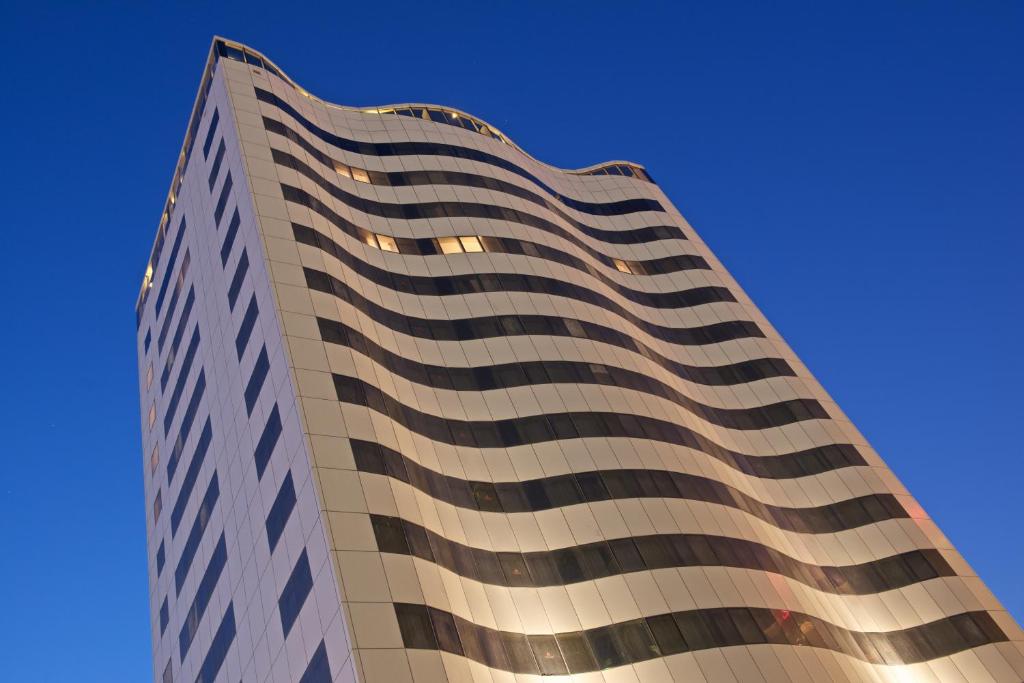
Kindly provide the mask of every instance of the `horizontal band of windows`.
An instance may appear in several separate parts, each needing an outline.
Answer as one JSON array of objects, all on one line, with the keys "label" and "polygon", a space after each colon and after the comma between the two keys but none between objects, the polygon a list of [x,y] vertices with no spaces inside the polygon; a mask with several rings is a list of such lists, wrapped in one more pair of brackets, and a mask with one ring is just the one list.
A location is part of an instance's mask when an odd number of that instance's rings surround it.
[{"label": "horizontal band of windows", "polygon": [[813,419],[829,419],[828,414],[819,402],[812,399],[794,399],[756,407],[731,409],[702,404],[647,374],[600,363],[565,361],[526,361],[489,366],[454,367],[425,364],[388,351],[345,323],[318,318],[321,336],[326,342],[344,346],[366,356],[390,371],[412,382],[437,389],[459,391],[484,391],[550,384],[592,384],[633,390],[657,396],[674,403],[710,423],[736,430],[761,430]]},{"label": "horizontal band of windows", "polygon": [[[402,334],[437,341],[465,341],[500,337],[534,335],[569,337],[604,343],[637,353],[685,379],[706,385],[724,385],[744,383],[775,376],[796,376],[785,360],[775,358],[757,359],[721,366],[689,366],[666,357],[629,335],[611,328],[578,319],[541,315],[505,315],[445,320],[407,316],[370,301],[343,282],[324,272],[309,268],[303,268],[309,289],[330,294],[346,302],[378,323]],[[673,343],[698,346],[748,338],[761,338],[764,334],[752,323],[733,321],[691,328],[673,328]]]},{"label": "horizontal band of windows", "polygon": [[438,565],[462,577],[486,584],[509,587],[536,587],[561,586],[636,572],[672,568],[699,567],[726,567],[766,572],[787,577],[819,591],[837,595],[868,595],[905,587],[939,577],[955,576],[955,572],[936,549],[914,550],[861,564],[841,566],[821,566],[801,561],[771,547],[749,540],[706,534],[656,534],[614,539],[554,550],[529,552],[497,552],[476,548],[452,541],[419,525],[397,517],[371,515],[371,522],[378,548],[381,552],[413,556]]},{"label": "horizontal band of windows", "polygon": [[[412,275],[390,271],[373,265],[359,259],[328,237],[314,230],[293,225],[293,231],[296,241],[313,246],[335,257],[348,268],[379,285],[398,292],[423,296],[447,296],[501,292],[522,292],[570,298],[607,310],[654,336],[669,334],[676,328],[655,324],[639,316],[629,308],[589,287],[553,277],[514,273],[475,273],[441,276]],[[649,307],[661,309],[680,309],[721,302],[735,302],[734,296],[725,287],[707,286],[672,292],[646,292],[633,290],[610,282],[612,289],[631,301]]]},{"label": "horizontal band of windows", "polygon": [[[332,168],[338,174],[356,181],[381,186],[403,187],[429,185],[442,185],[472,187],[511,195],[547,209],[567,220],[575,220],[555,203],[519,185],[493,177],[457,171],[437,170],[380,172],[351,166],[322,152],[302,135],[282,122],[263,116],[264,127],[269,132],[278,134],[297,145],[327,168]],[[594,215],[613,216],[645,211],[665,212],[658,200],[644,198],[624,200],[612,203],[592,205],[595,210],[583,212]]]},{"label": "horizontal band of windows", "polygon": [[[335,199],[352,208],[368,215],[400,220],[443,218],[461,218],[502,220],[537,229],[570,241],[584,248],[589,248],[577,236],[556,223],[536,215],[510,207],[466,201],[454,201],[391,203],[374,200],[351,193],[321,175],[301,160],[284,151],[273,149],[272,156],[276,163],[290,169],[312,181]],[[687,238],[679,226],[661,225],[633,228],[609,229],[593,227],[562,213],[562,220],[576,230],[592,239],[609,244],[643,244],[656,241]]]},{"label": "horizontal band of windows", "polygon": [[910,516],[892,494],[870,494],[816,507],[793,508],[764,503],[733,487],[710,478],[679,472],[650,469],[610,469],[574,473],[516,482],[492,482],[468,480],[450,476],[426,468],[396,451],[372,442],[350,439],[358,471],[383,475],[406,483],[436,499],[458,507],[486,512],[509,513],[536,512],[567,506],[611,500],[652,498],[679,499],[712,503],[740,510],[783,530],[811,534],[834,533],[888,520]]},{"label": "horizontal band of windows", "polygon": [[[454,339],[447,337],[439,341],[463,341],[523,335],[541,335],[559,337],[571,337],[609,344],[638,353],[676,376],[694,383],[710,386],[732,386],[774,377],[794,377],[793,370],[781,358],[757,358],[753,360],[743,360],[727,366],[688,366],[658,353],[629,337],[604,328],[593,330],[574,320],[540,315],[468,318],[463,322],[457,322],[456,330],[461,336]],[[374,321],[400,333],[423,339],[436,339],[427,324],[436,322],[417,318],[393,321],[391,311],[383,320],[373,315],[378,311],[370,304],[367,309],[361,307],[362,299],[358,297],[352,304],[357,310],[370,316]],[[316,321],[323,340],[333,344],[350,345],[349,327],[325,317],[317,317]],[[448,321],[435,321],[443,326]]]},{"label": "horizontal band of windows", "polygon": [[343,150],[366,156],[378,156],[385,157],[410,155],[423,156],[444,156],[475,161],[501,168],[530,181],[561,203],[574,209],[596,215],[616,215],[637,210],[631,205],[620,202],[604,203],[592,203],[571,198],[559,193],[530,172],[499,156],[475,149],[442,143],[422,142],[376,143],[351,140],[324,130],[306,118],[287,102],[273,93],[258,87],[254,89],[258,100],[271,105],[286,113],[309,132],[326,143]]},{"label": "horizontal band of windows", "polygon": [[166,315],[162,324],[158,338],[158,351],[162,352],[174,315],[175,309],[189,269],[190,263],[190,253],[187,249],[182,259],[180,270]]},{"label": "horizontal band of windows", "polygon": [[750,455],[728,449],[700,434],[680,425],[647,416],[607,412],[576,412],[554,413],[493,421],[470,421],[450,419],[424,413],[398,401],[378,388],[356,378],[334,375],[334,382],[338,398],[341,402],[365,406],[393,420],[407,429],[435,441],[452,445],[479,448],[505,448],[566,439],[603,437],[610,438],[620,437],[653,440],[686,447],[706,453],[738,471],[761,478],[778,479],[803,477],[842,468],[867,464],[856,448],[848,444],[829,445],[776,455]]},{"label": "horizontal band of windows", "polygon": [[799,612],[746,607],[712,608],[668,613],[591,629],[554,634],[526,635],[477,625],[449,612],[421,605],[395,602],[394,606],[405,648],[447,651],[496,669],[522,674],[561,675],[591,672],[685,652],[732,646],[768,644],[813,647],[845,654],[870,664],[889,665],[920,663],[987,644],[1009,640],[987,612],[967,612],[906,629],[886,632],[857,632]]},{"label": "horizontal band of windows", "polygon": [[[422,255],[448,254],[453,252],[445,245],[452,242],[453,238],[400,238],[377,234],[356,225],[336,212],[324,202],[301,189],[282,183],[281,188],[284,199],[313,211],[344,232],[363,242],[375,247],[394,252]],[[486,245],[477,237],[478,245],[473,244],[475,252],[487,250],[526,254],[560,262],[565,261],[567,265],[586,272],[594,272],[589,265],[565,253],[550,247],[539,249],[537,243],[515,239],[498,240],[494,238]],[[710,270],[706,261],[690,255],[679,255],[658,260],[651,268],[695,269]],[[631,270],[637,261],[627,262],[608,256],[572,237],[569,241],[575,244],[595,260],[618,271]],[[459,252],[467,251],[465,241],[459,240]],[[464,239],[471,241],[475,235]]]}]

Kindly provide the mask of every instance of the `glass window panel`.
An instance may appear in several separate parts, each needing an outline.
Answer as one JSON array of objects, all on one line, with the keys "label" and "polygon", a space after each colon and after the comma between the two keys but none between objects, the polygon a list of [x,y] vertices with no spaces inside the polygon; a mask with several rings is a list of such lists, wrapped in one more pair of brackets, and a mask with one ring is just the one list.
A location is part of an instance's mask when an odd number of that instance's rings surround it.
[{"label": "glass window panel", "polygon": [[378,234],[377,239],[380,249],[391,252],[399,252],[398,246],[394,238],[386,235]]},{"label": "glass window panel", "polygon": [[579,632],[570,632],[556,635],[556,639],[568,669],[569,673],[583,673],[597,670],[597,664],[584,635]]},{"label": "glass window panel", "polygon": [[351,170],[352,178],[357,181],[365,183],[369,183],[370,181],[369,177],[366,171],[360,168],[352,167]]},{"label": "glass window panel", "polygon": [[459,239],[464,250],[471,253],[482,252],[483,248],[479,240],[476,236],[464,236],[459,238]]},{"label": "glass window panel", "polygon": [[529,635],[528,639],[537,661],[542,675],[563,675],[568,673],[566,666],[554,637],[549,635]]},{"label": "glass window panel", "polygon": [[439,237],[437,240],[442,253],[446,254],[461,253],[462,251],[461,243],[457,237]]}]

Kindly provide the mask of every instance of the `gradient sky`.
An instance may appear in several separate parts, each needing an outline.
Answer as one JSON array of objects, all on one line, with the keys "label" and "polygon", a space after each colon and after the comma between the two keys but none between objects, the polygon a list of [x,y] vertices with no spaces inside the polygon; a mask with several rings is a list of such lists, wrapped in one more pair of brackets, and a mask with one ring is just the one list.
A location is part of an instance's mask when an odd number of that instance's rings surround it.
[{"label": "gradient sky", "polygon": [[539,159],[567,168],[626,158],[643,164],[1008,608],[1024,619],[1021,445],[1024,317],[1021,256],[1024,251],[1024,6],[1019,2],[706,3],[632,10],[593,3],[383,3],[304,11],[294,2],[266,4],[254,1],[208,7],[39,8],[6,3],[0,14],[4,148],[0,280],[2,381],[0,395],[0,679],[12,681],[144,681],[152,676],[133,306],[211,38],[216,32],[260,49],[304,87],[327,100],[356,106],[418,100],[456,106],[491,122]]}]

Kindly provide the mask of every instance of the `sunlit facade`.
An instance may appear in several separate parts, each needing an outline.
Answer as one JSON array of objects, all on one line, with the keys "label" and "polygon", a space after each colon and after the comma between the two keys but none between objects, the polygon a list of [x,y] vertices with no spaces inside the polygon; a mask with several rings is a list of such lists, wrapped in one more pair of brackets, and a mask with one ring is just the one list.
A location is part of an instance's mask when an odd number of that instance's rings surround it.
[{"label": "sunlit facade", "polygon": [[155,681],[437,682],[566,680],[615,683],[661,681],[1021,681],[1024,677],[1024,635],[1013,620],[757,309],[641,165],[619,161],[570,172],[534,160],[494,126],[453,108],[412,104],[360,109],[329,104],[304,91],[258,52],[217,38],[208,60],[138,301],[137,322]]}]

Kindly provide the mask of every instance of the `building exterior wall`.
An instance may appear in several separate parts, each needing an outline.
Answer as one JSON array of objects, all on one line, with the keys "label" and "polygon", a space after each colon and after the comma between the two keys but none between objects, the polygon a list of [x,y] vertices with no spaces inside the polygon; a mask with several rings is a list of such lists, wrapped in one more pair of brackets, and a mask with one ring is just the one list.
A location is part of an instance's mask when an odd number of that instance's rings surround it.
[{"label": "building exterior wall", "polygon": [[[316,681],[512,681],[553,674],[588,681],[910,680],[1009,681],[1024,678],[1021,630],[645,172],[624,162],[568,173],[535,161],[496,131],[463,114],[440,108],[366,111],[330,105],[307,94],[257,53],[217,42],[181,178],[140,302],[139,345],[156,680],[170,663],[173,680]],[[227,560],[186,657],[180,657],[180,634],[222,533]],[[179,591],[174,573],[215,474],[221,491]],[[186,405],[203,372],[206,388],[173,478],[167,470]],[[209,414],[213,438],[190,492],[180,493]],[[166,384],[160,381],[189,290],[196,300]],[[259,312],[242,354],[237,341],[252,300]],[[264,348],[268,380],[245,396]],[[228,300],[243,252],[249,264],[232,308]],[[261,439],[276,410],[282,431],[273,448]],[[201,334],[187,374],[184,359],[195,326]],[[183,521],[173,534],[170,514],[180,496]],[[230,607],[236,627],[230,642],[221,628]],[[168,420],[179,374],[184,396]],[[236,238],[228,239],[234,206],[239,216]],[[161,633],[161,606],[168,597],[167,628]],[[175,277],[183,283],[176,307],[172,302]],[[286,511],[290,481],[297,502]]]}]

